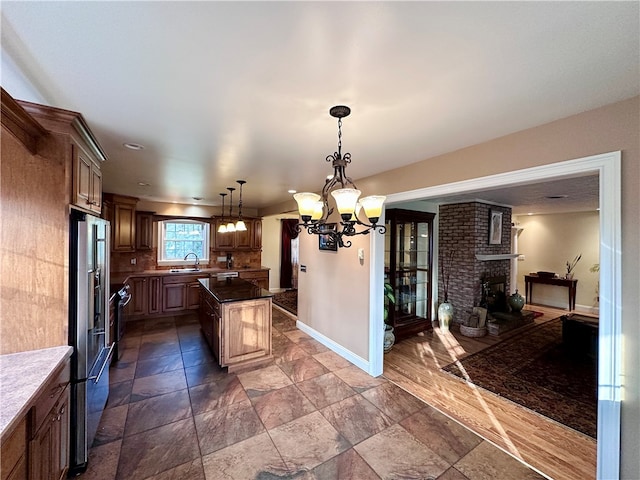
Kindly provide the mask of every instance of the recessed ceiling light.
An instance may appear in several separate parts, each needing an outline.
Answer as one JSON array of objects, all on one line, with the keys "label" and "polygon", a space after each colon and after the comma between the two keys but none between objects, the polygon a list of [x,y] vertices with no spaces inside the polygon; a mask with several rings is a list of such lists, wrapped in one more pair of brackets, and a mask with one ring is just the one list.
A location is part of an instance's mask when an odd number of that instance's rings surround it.
[{"label": "recessed ceiling light", "polygon": [[143,150],[145,147],[142,145],[136,143],[132,143],[128,142],[123,144],[124,147],[131,150],[137,150],[135,151]]},{"label": "recessed ceiling light", "polygon": [[294,194],[298,192],[297,191],[292,189],[288,190],[289,195],[290,194]]},{"label": "recessed ceiling light", "polygon": [[199,201],[203,199],[202,197],[193,197],[192,196],[193,200]]},{"label": "recessed ceiling light", "polygon": [[145,182],[140,181],[139,183],[138,181],[138,185],[141,186],[150,186],[150,184]]},{"label": "recessed ceiling light", "polygon": [[568,198],[568,195],[549,195],[551,196],[547,196],[544,198],[551,199],[559,199]]}]

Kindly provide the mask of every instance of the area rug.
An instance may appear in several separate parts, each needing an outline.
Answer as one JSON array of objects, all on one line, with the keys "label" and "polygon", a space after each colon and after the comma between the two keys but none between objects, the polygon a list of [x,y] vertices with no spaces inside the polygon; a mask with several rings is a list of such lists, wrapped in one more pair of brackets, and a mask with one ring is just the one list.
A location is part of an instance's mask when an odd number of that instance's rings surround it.
[{"label": "area rug", "polygon": [[470,356],[446,366],[442,370],[501,396],[596,439],[597,423],[597,360],[588,357],[572,355],[562,343],[562,320],[558,318],[532,328]]},{"label": "area rug", "polygon": [[273,303],[278,306],[282,308],[295,315],[297,315],[297,289],[288,290],[274,294],[272,298]]}]

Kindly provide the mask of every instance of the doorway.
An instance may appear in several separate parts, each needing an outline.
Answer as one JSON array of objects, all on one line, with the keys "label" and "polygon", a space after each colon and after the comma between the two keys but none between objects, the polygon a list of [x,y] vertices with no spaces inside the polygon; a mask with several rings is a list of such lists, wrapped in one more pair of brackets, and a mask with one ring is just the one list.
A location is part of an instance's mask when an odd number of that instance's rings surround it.
[{"label": "doorway", "polygon": [[[621,310],[621,257],[620,170],[621,156],[620,151],[604,154],[444,185],[390,195],[388,197],[386,208],[408,201],[427,200],[448,194],[473,192],[508,185],[519,185],[588,174],[598,173],[600,180],[599,192],[600,204],[600,312],[599,351],[607,354],[600,354],[598,366],[598,409],[597,478],[615,478],[619,477],[620,426]],[[382,331],[377,323],[382,316],[382,299],[375,293],[381,290],[384,277],[384,239],[371,236],[372,268],[370,343],[370,373],[375,376],[380,375],[383,369]]]}]

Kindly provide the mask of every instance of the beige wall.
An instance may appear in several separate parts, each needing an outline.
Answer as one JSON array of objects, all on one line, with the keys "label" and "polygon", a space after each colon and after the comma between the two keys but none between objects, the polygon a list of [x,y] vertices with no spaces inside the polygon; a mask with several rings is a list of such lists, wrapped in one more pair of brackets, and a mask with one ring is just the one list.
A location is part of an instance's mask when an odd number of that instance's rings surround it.
[{"label": "beige wall", "polygon": [[[640,204],[638,200],[640,188],[640,97],[630,99],[490,141],[357,181],[358,186],[365,194],[372,193],[390,194],[502,173],[579,158],[612,151],[622,151],[622,295],[622,386],[622,478],[640,478],[640,389],[640,279]],[[353,249],[341,251],[331,257],[320,257],[315,240],[301,242],[301,261],[312,264],[307,273],[300,275],[300,302],[304,307],[304,321],[319,326],[324,335],[366,358],[369,302],[368,289],[363,287],[369,271],[355,262]],[[262,216],[296,208],[292,201],[261,211]],[[366,240],[362,245],[369,259],[369,244]]]},{"label": "beige wall", "polygon": [[[599,212],[580,212],[570,214],[519,216],[514,219],[523,230],[518,239],[518,253],[524,255],[524,261],[518,261],[518,289],[525,296],[524,275],[530,272],[551,271],[561,275],[566,273],[566,261],[571,261],[577,254],[583,254],[576,266],[573,276],[578,280],[576,298],[576,310],[591,313],[598,313],[597,291],[599,274],[588,271],[590,267],[599,262]],[[566,288],[547,285],[533,285],[533,300],[538,303],[567,309],[568,301],[568,293]]]},{"label": "beige wall", "polygon": [[298,298],[298,320],[323,335],[334,341],[362,359],[368,360],[369,318],[369,289],[370,271],[368,255],[362,263],[358,258],[358,248],[364,248],[365,252],[369,252],[369,238],[361,236],[352,238],[353,244],[350,248],[343,248],[336,252],[319,250],[318,236],[302,232],[300,236],[300,266],[305,265],[308,271],[299,273],[298,286],[300,294]]}]

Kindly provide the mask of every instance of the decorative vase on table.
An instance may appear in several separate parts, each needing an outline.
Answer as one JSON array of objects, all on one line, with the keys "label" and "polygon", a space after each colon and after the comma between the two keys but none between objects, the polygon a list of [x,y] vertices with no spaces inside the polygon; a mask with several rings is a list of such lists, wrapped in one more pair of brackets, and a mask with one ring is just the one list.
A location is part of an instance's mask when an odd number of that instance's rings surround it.
[{"label": "decorative vase on table", "polygon": [[445,300],[438,308],[438,318],[440,330],[445,331],[449,331],[450,324],[453,319],[453,307],[451,303],[450,304],[445,296]]},{"label": "decorative vase on table", "polygon": [[513,312],[520,312],[523,308],[525,303],[525,299],[519,294],[517,288],[515,292],[515,293],[511,295],[508,299],[508,302]]},{"label": "decorative vase on table", "polygon": [[394,331],[393,327],[385,323],[384,340],[383,349],[385,353],[389,352],[392,348],[395,342],[395,338]]}]

